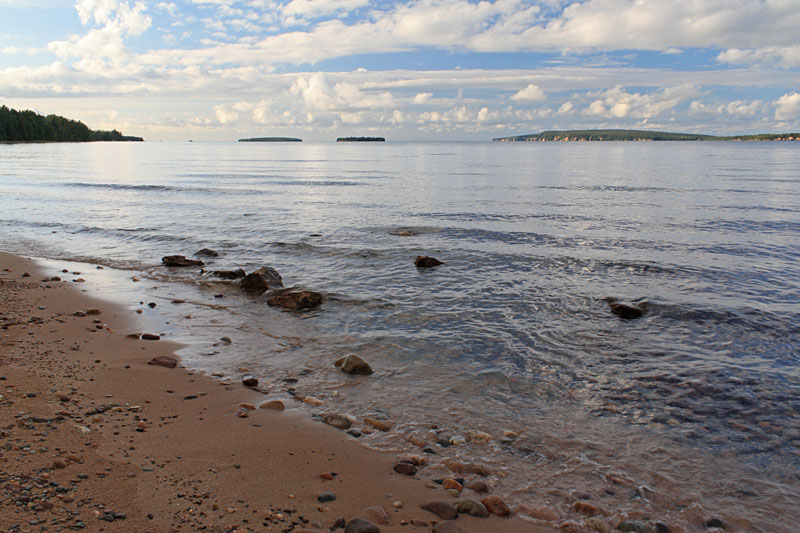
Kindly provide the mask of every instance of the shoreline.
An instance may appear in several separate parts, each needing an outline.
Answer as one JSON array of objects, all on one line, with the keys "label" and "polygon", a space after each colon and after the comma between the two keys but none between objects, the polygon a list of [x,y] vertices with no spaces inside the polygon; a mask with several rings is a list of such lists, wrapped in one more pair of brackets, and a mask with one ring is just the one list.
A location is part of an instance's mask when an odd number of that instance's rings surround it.
[{"label": "shoreline", "polygon": [[[309,419],[284,399],[285,411],[251,409],[268,397],[239,383],[226,383],[178,366],[172,369],[148,363],[156,356],[173,356],[179,344],[126,338],[138,326],[124,306],[94,299],[77,289],[76,276],[64,275],[64,281],[41,281],[62,274],[46,271],[32,260],[0,252],[0,289],[3,294],[0,373],[3,405],[1,442],[7,446],[0,456],[3,483],[0,522],[26,530],[43,525],[101,531],[263,531],[327,531],[358,516],[379,523],[380,531],[416,531],[447,530],[443,519],[420,507],[438,500],[453,505],[467,497],[479,501],[488,496],[465,488],[457,499],[431,480],[454,475],[420,465],[417,475],[407,476],[394,472],[399,456],[368,450],[339,429]],[[529,521],[513,516],[480,518],[462,514],[451,525],[466,531],[550,531],[561,520]],[[412,462],[425,462],[422,452],[405,457]],[[100,313],[74,317],[74,312],[97,309]],[[481,476],[466,476],[465,485]]]}]

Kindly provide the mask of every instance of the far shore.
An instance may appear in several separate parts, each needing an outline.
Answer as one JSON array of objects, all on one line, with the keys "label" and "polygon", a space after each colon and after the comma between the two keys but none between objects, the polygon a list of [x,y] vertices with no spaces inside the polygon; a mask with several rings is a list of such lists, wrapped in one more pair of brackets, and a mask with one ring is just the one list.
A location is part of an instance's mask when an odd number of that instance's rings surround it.
[{"label": "far shore", "polygon": [[[94,531],[329,531],[369,521],[380,531],[547,532],[561,524],[551,516],[537,519],[517,508],[510,516],[475,517],[462,512],[451,522],[442,517],[461,500],[499,496],[465,489],[458,495],[446,492],[440,481],[456,475],[426,467],[422,452],[379,453],[365,449],[343,431],[309,418],[287,400],[237,383],[219,381],[184,368],[174,353],[179,346],[164,340],[143,340],[134,314],[124,306],[92,299],[77,280],[91,277],[93,272],[64,272],[44,268],[32,260],[0,252],[0,327],[2,401],[0,443],[5,446],[0,455],[0,525],[33,531],[41,528]],[[421,507],[438,501],[442,516]],[[416,463],[415,475],[403,475],[412,469],[395,466]],[[481,479],[469,475],[464,484]],[[286,410],[263,408],[278,406],[276,399]]]}]

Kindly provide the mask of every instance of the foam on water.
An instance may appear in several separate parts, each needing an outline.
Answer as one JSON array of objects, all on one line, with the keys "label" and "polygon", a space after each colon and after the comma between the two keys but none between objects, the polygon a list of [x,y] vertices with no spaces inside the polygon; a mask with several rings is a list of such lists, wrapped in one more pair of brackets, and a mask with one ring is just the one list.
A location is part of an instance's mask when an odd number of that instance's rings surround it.
[{"label": "foam on water", "polygon": [[[244,366],[280,397],[313,395],[326,403],[309,411],[389,418],[395,429],[363,438],[368,447],[409,451],[408,435],[424,437],[438,452],[431,462],[486,465],[490,481],[512,501],[546,503],[567,518],[581,516],[570,505],[584,495],[610,511],[695,529],[713,515],[744,531],[792,531],[799,517],[794,505],[800,498],[800,182],[800,147],[787,143],[471,143],[358,145],[148,144],[1,145],[4,164],[0,172],[0,247],[23,254],[113,266],[87,277],[88,286],[144,312],[170,338],[189,345],[181,354],[190,367],[238,380]],[[287,284],[322,291],[327,297],[321,309],[299,314],[282,312],[197,269],[169,269],[160,265],[161,255],[190,254],[206,246],[219,251],[208,270],[274,266]],[[346,353],[359,353],[377,369],[374,377],[356,380],[342,375],[331,363]],[[491,443],[443,448],[433,444],[441,436],[481,430],[494,436]],[[625,322],[609,312],[607,297],[645,304],[643,319]],[[412,266],[415,255],[435,255],[446,265],[421,271]],[[521,433],[517,438],[502,437],[506,429]],[[138,302],[157,301],[155,311]]]}]

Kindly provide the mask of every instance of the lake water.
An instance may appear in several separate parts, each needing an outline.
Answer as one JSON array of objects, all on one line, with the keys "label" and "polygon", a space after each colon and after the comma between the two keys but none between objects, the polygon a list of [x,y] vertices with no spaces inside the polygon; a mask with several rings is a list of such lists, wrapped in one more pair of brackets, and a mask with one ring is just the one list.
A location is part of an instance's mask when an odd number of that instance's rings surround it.
[{"label": "lake water", "polygon": [[[369,448],[421,452],[404,439],[415,434],[432,444],[432,465],[455,461],[488,467],[488,479],[510,502],[548,505],[565,519],[582,520],[572,503],[588,498],[613,516],[666,523],[675,531],[699,531],[716,516],[732,531],[795,531],[800,515],[800,195],[800,143],[181,143],[0,145],[0,249],[50,259],[55,276],[65,260],[106,266],[85,276],[88,286],[141,311],[167,337],[189,345],[181,353],[187,366],[238,382],[245,368],[278,398],[310,395],[326,403],[300,407],[312,414],[332,412],[389,419],[395,429],[359,438]],[[162,255],[191,255],[203,247],[219,251],[220,257],[206,261],[209,269],[275,267],[287,285],[322,291],[326,300],[319,309],[298,314],[282,311],[196,269],[169,269],[160,265]],[[350,378],[333,367],[333,361],[348,353],[360,354],[377,372],[369,378]],[[611,313],[606,298],[647,304],[644,318],[626,321]],[[435,440],[476,431],[490,433],[492,442],[442,447]],[[416,255],[432,255],[445,263],[433,269],[414,268]]]}]

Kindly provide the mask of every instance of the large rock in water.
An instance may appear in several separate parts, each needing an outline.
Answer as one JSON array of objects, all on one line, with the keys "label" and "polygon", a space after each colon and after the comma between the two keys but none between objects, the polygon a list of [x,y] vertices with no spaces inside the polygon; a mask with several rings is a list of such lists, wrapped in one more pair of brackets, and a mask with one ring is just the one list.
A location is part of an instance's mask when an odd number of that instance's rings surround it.
[{"label": "large rock in water", "polygon": [[617,302],[609,302],[609,305],[611,312],[623,319],[629,320],[643,317],[644,311],[641,307]]},{"label": "large rock in water", "polygon": [[269,290],[279,289],[283,287],[283,283],[281,275],[272,267],[262,267],[252,273],[245,276],[240,285],[243,290],[260,294]]},{"label": "large rock in water", "polygon": [[194,253],[196,254],[193,254],[199,256],[218,257],[219,253],[214,250],[208,248],[204,248]]},{"label": "large rock in water", "polygon": [[415,260],[415,266],[418,268],[430,268],[444,264],[444,263],[435,258],[426,256],[417,256]]},{"label": "large rock in water", "polygon": [[339,359],[335,362],[335,366],[344,372],[353,375],[371,375],[373,371],[370,365],[360,357],[354,354],[350,354]]},{"label": "large rock in water", "polygon": [[294,310],[310,309],[318,307],[322,302],[322,296],[319,292],[305,290],[297,291],[288,288],[287,290],[275,293],[267,301],[268,305],[280,307],[287,309]]},{"label": "large rock in water", "polygon": [[205,265],[202,260],[197,260],[189,259],[182,255],[171,255],[162,257],[162,262],[165,266],[170,267],[180,267],[201,266]]}]

